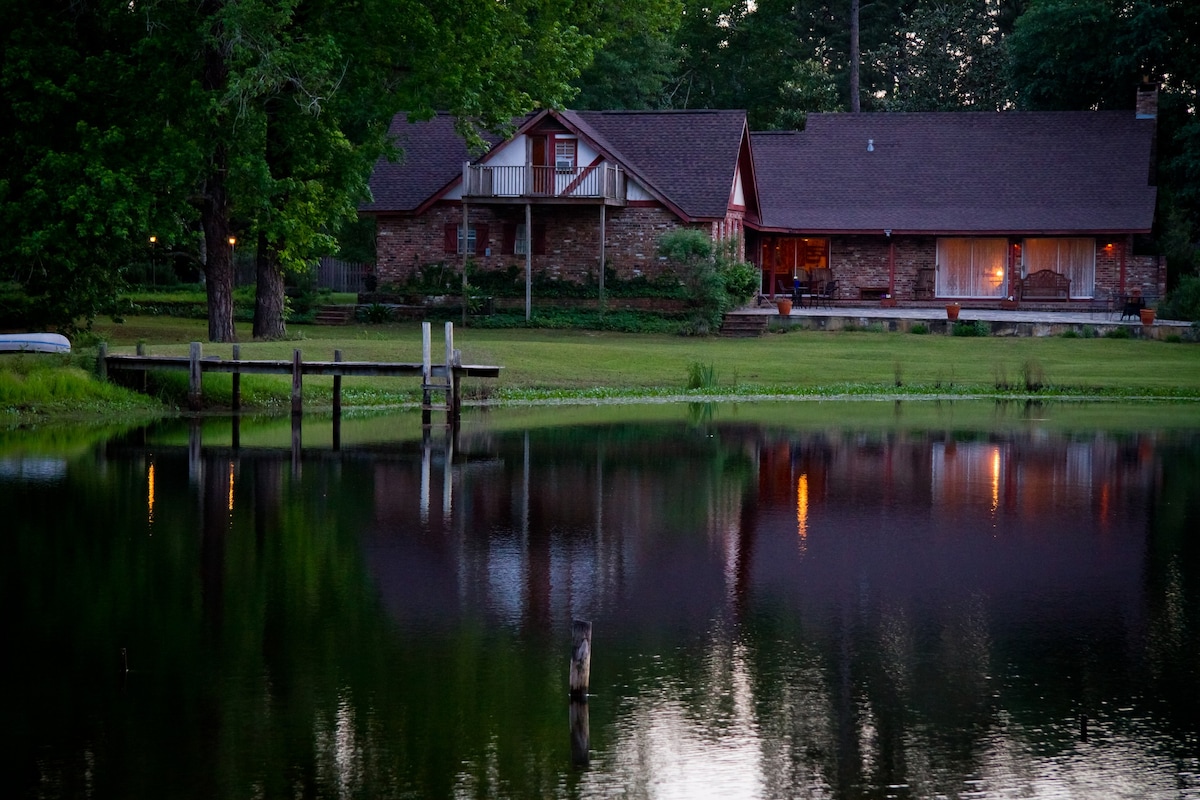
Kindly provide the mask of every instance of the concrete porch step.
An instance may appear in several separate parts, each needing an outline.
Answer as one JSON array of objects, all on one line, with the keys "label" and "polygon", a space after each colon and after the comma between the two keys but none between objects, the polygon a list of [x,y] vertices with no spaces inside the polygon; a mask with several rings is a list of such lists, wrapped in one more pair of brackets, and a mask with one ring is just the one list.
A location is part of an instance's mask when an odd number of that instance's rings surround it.
[{"label": "concrete porch step", "polygon": [[354,320],[356,306],[344,304],[322,306],[317,309],[313,324],[324,325],[346,325]]}]

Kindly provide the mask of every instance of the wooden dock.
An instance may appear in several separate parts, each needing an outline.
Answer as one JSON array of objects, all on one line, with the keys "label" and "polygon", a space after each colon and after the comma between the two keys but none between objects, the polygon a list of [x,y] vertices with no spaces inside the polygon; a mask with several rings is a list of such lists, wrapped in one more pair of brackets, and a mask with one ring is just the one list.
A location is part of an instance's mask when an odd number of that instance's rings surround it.
[{"label": "wooden dock", "polygon": [[[335,350],[333,361],[303,361],[301,350],[295,349],[291,360],[243,360],[239,358],[239,346],[234,344],[231,360],[203,356],[201,342],[191,342],[189,356],[147,356],[140,344],[136,355],[110,355],[102,342],[97,367],[101,377],[106,379],[110,372],[141,373],[143,384],[145,373],[154,370],[186,370],[189,374],[188,405],[193,411],[203,408],[203,373],[230,373],[233,377],[233,410],[240,410],[240,376],[246,374],[292,375],[291,410],[294,415],[302,414],[302,388],[304,375],[333,376],[333,407],[336,415],[341,410],[341,378],[346,377],[420,377],[422,382],[422,401],[423,423],[429,424],[431,410],[446,410],[448,423],[457,420],[461,409],[461,378],[499,378],[500,366],[461,364],[461,352],[454,348],[453,322],[445,322],[445,357],[441,364],[432,362],[431,325],[426,321],[422,325],[423,362],[371,362],[342,360],[341,350]],[[445,403],[435,404],[432,395],[436,393],[443,395]]]}]

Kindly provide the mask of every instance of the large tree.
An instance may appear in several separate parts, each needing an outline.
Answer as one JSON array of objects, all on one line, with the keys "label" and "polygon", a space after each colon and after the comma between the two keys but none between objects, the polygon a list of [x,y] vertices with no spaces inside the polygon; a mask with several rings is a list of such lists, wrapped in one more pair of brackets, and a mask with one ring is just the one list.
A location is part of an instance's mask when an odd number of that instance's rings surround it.
[{"label": "large tree", "polygon": [[96,314],[116,290],[124,264],[145,253],[151,233],[172,249],[193,250],[207,280],[210,340],[233,339],[231,238],[261,245],[256,333],[270,337],[282,333],[282,273],[332,246],[331,235],[365,195],[370,166],[387,148],[386,125],[401,108],[420,116],[441,107],[457,114],[465,134],[499,126],[538,105],[559,103],[571,93],[569,82],[590,55],[591,41],[575,24],[588,25],[596,12],[591,3],[562,0],[197,0],[57,0],[34,5],[2,0],[7,24],[2,79],[11,124],[3,136],[0,213],[7,224],[0,235],[2,274],[60,323]]},{"label": "large tree", "polygon": [[904,15],[902,33],[895,41],[873,54],[879,68],[894,76],[894,83],[883,99],[884,108],[897,111],[1000,110],[1008,105],[1009,94],[1005,71],[1006,58],[998,4],[989,0],[922,0],[911,12]]}]

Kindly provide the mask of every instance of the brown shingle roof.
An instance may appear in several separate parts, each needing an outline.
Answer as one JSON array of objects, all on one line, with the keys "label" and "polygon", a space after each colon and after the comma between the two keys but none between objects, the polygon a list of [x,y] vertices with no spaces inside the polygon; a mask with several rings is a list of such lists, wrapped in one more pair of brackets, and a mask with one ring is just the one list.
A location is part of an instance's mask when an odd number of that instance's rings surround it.
[{"label": "brown shingle roof", "polygon": [[[454,130],[454,116],[439,112],[430,120],[409,123],[405,114],[399,114],[392,121],[388,132],[395,138],[402,157],[394,163],[380,158],[368,183],[374,200],[359,207],[361,211],[370,212],[391,211],[412,212],[462,175],[463,163],[472,159],[465,142]],[[493,144],[500,139],[484,136]]]},{"label": "brown shingle roof", "polygon": [[980,112],[891,114],[810,114],[805,132],[751,134],[763,228],[811,232],[877,231],[997,233],[1150,231],[1157,192],[1150,184],[1154,120],[1137,120],[1132,112]]},{"label": "brown shingle roof", "polygon": [[[726,212],[745,127],[745,111],[696,110],[659,112],[562,112],[558,117],[617,161],[652,192],[690,218],[723,218]],[[472,160],[462,139],[454,132],[454,118],[442,113],[427,122],[410,123],[399,114],[390,128],[404,154],[400,162],[379,161],[369,183],[374,201],[359,207],[366,212],[413,212],[461,176],[463,162]]]},{"label": "brown shingle roof", "polygon": [[676,111],[596,111],[564,112],[564,119],[577,125],[588,138],[598,137],[597,145],[608,150],[636,176],[691,218],[725,218],[746,123],[745,111],[738,110],[680,110]]}]

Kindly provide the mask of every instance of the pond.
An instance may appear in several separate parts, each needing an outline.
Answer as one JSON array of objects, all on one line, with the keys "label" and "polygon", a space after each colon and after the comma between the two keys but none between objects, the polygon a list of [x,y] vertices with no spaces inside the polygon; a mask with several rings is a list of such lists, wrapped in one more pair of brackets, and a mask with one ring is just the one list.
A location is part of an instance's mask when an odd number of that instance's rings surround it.
[{"label": "pond", "polygon": [[[1190,405],[796,402],[471,411],[457,431],[421,430],[419,414],[350,418],[172,420],[144,429],[31,429],[0,434],[0,512],[8,554],[1,564],[10,695],[4,705],[3,778],[9,796],[49,798],[489,797],[804,798],[1200,798],[1200,409]],[[592,622],[591,684],[586,705],[569,703],[567,677],[573,619]]]}]

